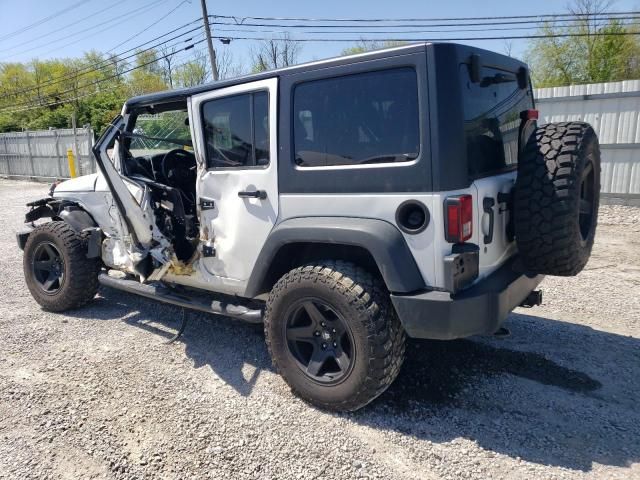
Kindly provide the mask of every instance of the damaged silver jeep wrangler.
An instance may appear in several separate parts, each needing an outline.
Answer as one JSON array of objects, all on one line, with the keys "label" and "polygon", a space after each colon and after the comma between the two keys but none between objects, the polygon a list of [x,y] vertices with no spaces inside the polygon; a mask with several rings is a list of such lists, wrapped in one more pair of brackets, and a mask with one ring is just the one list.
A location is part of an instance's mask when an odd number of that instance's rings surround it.
[{"label": "damaged silver jeep wrangler", "polygon": [[24,273],[29,290],[41,307],[54,312],[81,307],[94,297],[100,284],[180,306],[263,324],[274,364],[296,394],[318,407],[335,410],[356,410],[376,398],[395,380],[403,361],[406,337],[446,340],[496,332],[514,307],[539,305],[542,296],[536,289],[544,275],[576,275],[586,264],[593,244],[599,200],[600,160],[598,140],[590,125],[578,122],[538,125],[527,65],[512,58],[463,45],[425,43],[322,61],[181,90],[157,93],[129,99],[92,150],[101,172],[54,185],[48,197],[29,203],[28,228],[16,236],[24,254]]}]

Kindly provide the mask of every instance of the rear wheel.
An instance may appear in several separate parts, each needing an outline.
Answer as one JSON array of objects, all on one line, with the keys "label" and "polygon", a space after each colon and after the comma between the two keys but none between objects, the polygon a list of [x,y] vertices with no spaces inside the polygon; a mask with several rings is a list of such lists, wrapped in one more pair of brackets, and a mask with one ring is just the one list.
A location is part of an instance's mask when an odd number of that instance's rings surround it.
[{"label": "rear wheel", "polygon": [[354,264],[338,261],[327,261],[294,269],[281,278],[274,287],[269,297],[265,319],[266,339],[273,362],[295,394],[315,405],[329,410],[350,411],[360,408],[379,396],[396,378],[404,358],[405,335],[399,320],[390,302],[389,295],[381,281]]},{"label": "rear wheel", "polygon": [[24,249],[23,268],[26,282],[30,292],[34,298],[44,309],[52,311],[62,311],[82,306],[94,297],[98,288],[99,260],[86,258],[86,248],[81,235],[74,230],[66,222],[56,221],[37,226],[30,234]]}]

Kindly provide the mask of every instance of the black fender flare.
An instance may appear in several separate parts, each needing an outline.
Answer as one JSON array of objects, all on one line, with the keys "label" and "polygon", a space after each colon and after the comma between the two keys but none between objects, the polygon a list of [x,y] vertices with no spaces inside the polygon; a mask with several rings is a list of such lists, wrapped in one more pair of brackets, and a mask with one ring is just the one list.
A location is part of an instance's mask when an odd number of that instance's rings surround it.
[{"label": "black fender flare", "polygon": [[69,224],[73,229],[79,233],[88,228],[94,228],[98,227],[97,223],[81,204],[73,200],[69,200],[62,198],[47,197],[27,204],[31,209],[25,216],[25,223],[31,223],[41,218],[51,218],[55,220],[59,219]]},{"label": "black fender flare", "polygon": [[90,214],[80,206],[71,204],[66,206],[61,209],[58,215],[61,219],[70,225],[75,231],[79,233],[88,228],[96,228],[98,225]]},{"label": "black fender flare", "polygon": [[258,256],[245,290],[245,297],[254,297],[262,293],[264,282],[273,266],[272,262],[281,248],[288,244],[297,243],[308,243],[341,245],[361,247],[368,251],[375,261],[389,291],[396,293],[405,293],[412,292],[425,288],[425,283],[411,251],[399,229],[389,222],[377,219],[345,217],[296,217],[277,224],[270,233]]},{"label": "black fender flare", "polygon": [[[50,218],[53,220],[60,220],[70,225],[76,232],[81,233],[88,231],[88,255],[90,259],[99,256],[100,251],[99,247],[102,240],[102,234],[97,223],[89,213],[81,205],[74,201],[51,197],[47,197],[27,204],[31,209],[25,216],[25,223],[30,224],[41,218]],[[16,234],[19,247],[23,249],[32,230],[31,226]]]}]

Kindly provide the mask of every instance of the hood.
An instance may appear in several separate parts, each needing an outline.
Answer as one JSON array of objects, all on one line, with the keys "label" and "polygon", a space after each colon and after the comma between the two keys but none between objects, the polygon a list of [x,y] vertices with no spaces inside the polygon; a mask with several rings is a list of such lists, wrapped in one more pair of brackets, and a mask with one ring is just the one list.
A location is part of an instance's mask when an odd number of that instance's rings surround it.
[{"label": "hood", "polygon": [[57,185],[54,189],[55,193],[66,192],[90,192],[95,191],[95,187],[99,173],[94,173],[67,180]]}]

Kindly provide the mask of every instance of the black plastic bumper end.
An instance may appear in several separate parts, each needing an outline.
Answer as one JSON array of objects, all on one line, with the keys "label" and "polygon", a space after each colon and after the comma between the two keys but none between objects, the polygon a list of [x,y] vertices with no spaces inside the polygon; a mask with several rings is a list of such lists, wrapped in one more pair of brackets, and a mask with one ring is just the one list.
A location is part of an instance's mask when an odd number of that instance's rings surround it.
[{"label": "black plastic bumper end", "polygon": [[439,291],[432,291],[411,295],[391,295],[392,302],[409,337],[415,338],[447,340],[482,334],[490,334],[496,331],[515,307],[521,304],[543,279],[544,275],[525,274],[513,270],[514,258],[485,279],[470,288],[456,294]]}]

